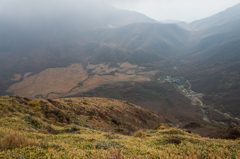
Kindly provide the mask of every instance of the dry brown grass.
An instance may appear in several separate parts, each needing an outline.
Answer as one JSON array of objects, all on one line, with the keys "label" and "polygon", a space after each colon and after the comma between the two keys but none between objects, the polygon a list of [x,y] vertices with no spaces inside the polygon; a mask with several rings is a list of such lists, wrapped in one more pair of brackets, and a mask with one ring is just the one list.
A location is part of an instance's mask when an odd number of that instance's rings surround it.
[{"label": "dry brown grass", "polygon": [[0,142],[0,150],[5,150],[17,148],[25,147],[34,145],[35,144],[31,141],[22,136],[21,136],[16,133],[12,133],[14,134],[10,134],[3,137]]},{"label": "dry brown grass", "polygon": [[147,136],[147,133],[142,130],[140,130],[136,132],[132,135],[135,137],[144,138]]},{"label": "dry brown grass", "polygon": [[44,134],[48,134],[50,133],[46,130],[39,130],[36,132]]},{"label": "dry brown grass", "polygon": [[22,77],[22,75],[20,74],[14,74],[14,77],[10,79],[13,81],[19,81]]},{"label": "dry brown grass", "polygon": [[46,98],[48,93],[53,92],[60,93],[58,94],[63,94],[67,93],[73,88],[77,86],[79,82],[81,82],[88,78],[88,74],[87,73],[83,68],[81,64],[73,64],[68,67],[62,68],[50,68],[43,71],[38,74],[25,78],[24,80],[18,83],[16,83],[9,87],[8,92],[11,92],[18,95],[27,97],[33,99],[34,99],[36,95],[42,95],[44,99],[45,98]]},{"label": "dry brown grass", "polygon": [[111,149],[108,154],[103,154],[102,158],[103,157],[105,159],[126,159],[127,157],[122,154],[121,150]]},{"label": "dry brown grass", "polygon": [[[57,98],[61,97],[65,95],[75,95],[76,93],[83,92],[90,90],[104,84],[115,82],[134,81],[150,81],[151,79],[147,77],[143,76],[145,74],[149,74],[146,72],[144,73],[141,71],[145,68],[137,65],[133,65],[127,62],[125,63],[119,64],[119,68],[109,68],[109,64],[103,64],[93,65],[89,64],[87,67],[88,70],[84,69],[81,64],[73,64],[67,67],[63,68],[50,68],[43,71],[38,74],[27,77],[31,74],[26,72],[26,76],[24,75],[23,81],[16,83],[12,85],[8,88],[7,92],[17,94],[15,95],[24,96],[33,99],[37,96],[41,98]],[[94,76],[88,79],[88,71],[92,70],[91,72]],[[83,83],[83,87],[78,87],[81,82]],[[157,73],[156,72],[150,72],[151,75]],[[139,76],[139,73],[143,73],[144,74]],[[113,72],[117,71],[120,73],[115,73]],[[16,79],[20,78],[16,75]],[[110,75],[111,72],[115,74]]]}]

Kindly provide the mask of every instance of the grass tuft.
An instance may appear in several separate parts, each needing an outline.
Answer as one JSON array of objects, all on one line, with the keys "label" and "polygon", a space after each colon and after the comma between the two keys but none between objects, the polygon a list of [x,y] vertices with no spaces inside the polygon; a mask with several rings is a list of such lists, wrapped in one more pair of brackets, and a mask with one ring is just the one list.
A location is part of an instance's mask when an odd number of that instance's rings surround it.
[{"label": "grass tuft", "polygon": [[144,130],[140,130],[136,132],[132,135],[135,137],[143,138],[147,137],[147,133],[145,132],[142,131]]},{"label": "grass tuft", "polygon": [[20,148],[34,145],[33,142],[32,142],[24,137],[17,134],[18,133],[12,133],[14,134],[10,134],[5,136],[1,139],[0,146],[0,150],[5,150],[17,148]]}]

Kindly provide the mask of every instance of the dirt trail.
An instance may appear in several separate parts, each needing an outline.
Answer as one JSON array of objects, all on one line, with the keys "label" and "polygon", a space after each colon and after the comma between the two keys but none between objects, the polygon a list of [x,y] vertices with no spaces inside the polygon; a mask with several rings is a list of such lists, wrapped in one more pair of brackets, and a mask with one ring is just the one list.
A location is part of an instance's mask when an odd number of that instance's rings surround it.
[{"label": "dirt trail", "polygon": [[186,78],[182,77],[181,78],[185,79],[189,86],[188,89],[185,89],[184,86],[178,86],[182,91],[185,95],[185,96],[191,100],[193,105],[198,105],[202,107],[201,109],[204,115],[203,120],[207,121],[208,122],[212,122],[209,119],[208,114],[207,114],[205,109],[207,108],[220,114],[232,119],[239,120],[240,122],[240,119],[231,117],[229,114],[220,112],[220,111],[216,109],[212,109],[212,108],[205,105],[204,104],[201,99],[201,97],[204,95],[201,93],[197,93],[192,90],[191,89],[191,85],[190,83]]}]

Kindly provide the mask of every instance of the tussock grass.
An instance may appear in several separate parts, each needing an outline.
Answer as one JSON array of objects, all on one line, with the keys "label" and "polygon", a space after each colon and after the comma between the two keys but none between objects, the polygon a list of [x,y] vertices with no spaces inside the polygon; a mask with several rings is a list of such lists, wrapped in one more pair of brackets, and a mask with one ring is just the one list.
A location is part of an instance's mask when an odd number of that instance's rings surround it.
[{"label": "tussock grass", "polygon": [[33,142],[26,138],[22,136],[17,134],[18,133],[14,133],[7,135],[3,137],[0,141],[0,150],[5,150],[17,148],[21,148],[29,146],[33,146],[34,144]]},{"label": "tussock grass", "polygon": [[142,130],[140,130],[136,132],[132,135],[135,137],[143,138],[147,137],[147,133]]}]

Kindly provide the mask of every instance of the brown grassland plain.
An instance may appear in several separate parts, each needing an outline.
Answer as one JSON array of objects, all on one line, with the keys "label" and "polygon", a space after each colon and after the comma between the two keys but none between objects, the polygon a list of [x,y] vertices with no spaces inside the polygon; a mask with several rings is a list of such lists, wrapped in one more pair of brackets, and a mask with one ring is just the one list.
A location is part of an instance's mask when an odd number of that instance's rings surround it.
[{"label": "brown grassland plain", "polygon": [[[144,67],[137,66],[126,62],[127,63],[117,63],[118,67],[110,67],[109,64],[103,64],[93,65],[89,63],[85,70],[81,64],[73,64],[68,67],[62,68],[50,68],[43,71],[38,74],[34,75],[24,78],[20,81],[10,86],[7,91],[8,93],[12,93],[16,95],[23,96],[33,99],[38,98],[44,98],[42,99],[51,98],[56,98],[68,95],[71,95],[80,92],[84,92],[89,90],[100,86],[107,83],[119,82],[130,81],[140,82],[141,81],[150,81],[151,79],[143,74],[152,74],[155,72],[143,72]],[[18,77],[23,76],[25,75],[18,75]],[[21,78],[17,78],[18,80]]]}]

